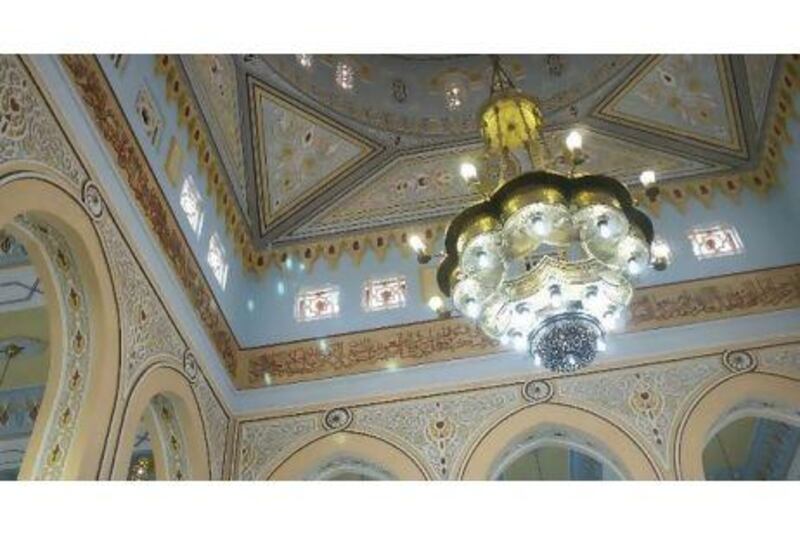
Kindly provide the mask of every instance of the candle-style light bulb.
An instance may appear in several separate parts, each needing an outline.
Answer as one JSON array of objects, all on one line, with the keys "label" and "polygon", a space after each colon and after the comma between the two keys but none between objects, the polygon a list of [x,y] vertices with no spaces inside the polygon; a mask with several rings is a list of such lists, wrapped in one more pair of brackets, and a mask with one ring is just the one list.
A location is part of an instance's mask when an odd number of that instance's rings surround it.
[{"label": "candle-style light bulb", "polygon": [[463,162],[460,166],[460,175],[466,182],[470,182],[476,179],[478,175],[478,172],[476,167],[473,163],[469,162]]},{"label": "candle-style light bulb", "polygon": [[424,252],[426,247],[424,243],[419,235],[414,234],[408,238],[408,242],[410,246],[416,253],[420,253]]},{"label": "candle-style light bulb", "polygon": [[641,174],[639,179],[643,186],[648,187],[653,185],[656,181],[656,173],[652,170],[644,170]]},{"label": "candle-style light bulb", "polygon": [[571,153],[582,149],[582,136],[579,131],[573,130],[567,135],[565,142],[567,148]]}]

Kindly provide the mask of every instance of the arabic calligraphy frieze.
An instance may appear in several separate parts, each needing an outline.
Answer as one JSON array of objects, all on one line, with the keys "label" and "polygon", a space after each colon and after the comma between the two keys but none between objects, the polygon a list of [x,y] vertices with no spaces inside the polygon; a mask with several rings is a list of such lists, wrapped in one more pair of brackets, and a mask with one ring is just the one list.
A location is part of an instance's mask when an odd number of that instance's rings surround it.
[{"label": "arabic calligraphy frieze", "polygon": [[[270,384],[289,383],[497,353],[503,348],[486,337],[474,326],[459,317],[329,337],[324,350],[316,339],[242,351],[237,384],[241,388],[255,388],[265,385],[265,373]],[[640,331],[800,307],[800,264],[695,281],[644,288],[637,291],[631,304],[631,316],[625,331]]]}]

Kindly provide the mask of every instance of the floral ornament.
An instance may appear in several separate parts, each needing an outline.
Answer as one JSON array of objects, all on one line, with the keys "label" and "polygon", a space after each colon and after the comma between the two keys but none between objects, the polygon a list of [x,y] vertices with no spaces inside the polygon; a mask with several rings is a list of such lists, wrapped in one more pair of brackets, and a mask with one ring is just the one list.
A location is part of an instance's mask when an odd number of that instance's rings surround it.
[{"label": "floral ornament", "polygon": [[549,382],[542,380],[534,380],[525,383],[522,388],[522,394],[526,401],[533,403],[542,403],[548,401],[553,395],[554,391],[552,386]]},{"label": "floral ornament", "polygon": [[660,106],[664,104],[678,113],[683,121],[693,126],[700,124],[712,126],[717,134],[724,133],[724,127],[714,124],[714,119],[720,111],[719,106],[714,96],[702,90],[703,82],[699,79],[696,71],[697,58],[689,55],[676,55],[661,63],[656,67],[657,77],[642,84],[641,98],[650,104]]},{"label": "floral ornament", "polygon": [[185,351],[183,358],[183,365],[184,373],[187,378],[191,383],[195,383],[197,379],[198,373],[198,365],[195,357],[191,351]]},{"label": "floral ornament", "polygon": [[93,182],[87,181],[83,187],[82,198],[83,203],[89,214],[95,219],[101,218],[104,212],[104,203],[99,190]]},{"label": "floral ornament", "polygon": [[756,366],[756,358],[747,351],[730,351],[723,354],[723,363],[726,368],[735,373],[742,373],[754,370]]},{"label": "floral ornament", "polygon": [[399,103],[403,103],[407,98],[407,88],[405,84],[402,79],[394,79],[392,86],[393,96],[395,100]]},{"label": "floral ornament", "polygon": [[14,141],[20,141],[27,135],[29,125],[25,111],[30,103],[30,97],[27,88],[27,80],[19,78],[15,72],[8,70],[0,86],[0,138],[4,138]]},{"label": "floral ornament", "polygon": [[436,401],[434,411],[429,422],[426,426],[426,439],[435,446],[438,453],[438,463],[436,467],[442,477],[448,476],[448,448],[455,437],[457,428],[455,423],[447,416],[441,403]]},{"label": "floral ornament", "polygon": [[632,388],[628,398],[628,402],[632,410],[638,415],[644,418],[652,433],[652,437],[655,443],[660,446],[664,444],[663,431],[660,426],[665,403],[664,398],[650,378],[644,375],[639,374],[635,374],[636,381]]},{"label": "floral ornament", "polygon": [[341,407],[343,408],[335,408],[325,413],[323,420],[323,424],[325,428],[332,431],[336,431],[344,429],[352,422],[352,414],[349,409]]}]

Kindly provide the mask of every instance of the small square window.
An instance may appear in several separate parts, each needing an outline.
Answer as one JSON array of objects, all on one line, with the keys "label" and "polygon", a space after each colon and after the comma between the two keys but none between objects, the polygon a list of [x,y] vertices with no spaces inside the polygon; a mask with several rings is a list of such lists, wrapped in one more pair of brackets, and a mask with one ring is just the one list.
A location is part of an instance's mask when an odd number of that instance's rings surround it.
[{"label": "small square window", "polygon": [[727,224],[716,224],[711,226],[695,228],[689,232],[688,237],[691,243],[693,251],[696,257],[701,260],[739,254],[743,252],[744,247],[741,239],[737,231],[734,227]]},{"label": "small square window", "polygon": [[225,255],[225,250],[218,235],[215,232],[211,237],[208,250],[207,261],[215,277],[222,288],[225,289],[228,275],[228,264]]},{"label": "small square window", "polygon": [[406,302],[406,279],[402,276],[395,276],[387,278],[369,280],[364,285],[363,292],[362,307],[367,311],[377,311],[404,307]]},{"label": "small square window", "polygon": [[295,305],[295,316],[296,320],[303,322],[330,318],[338,316],[340,308],[339,303],[339,288],[334,286],[327,287],[301,290],[297,295]]},{"label": "small square window", "polygon": [[183,183],[180,195],[180,205],[189,222],[190,226],[195,234],[199,236],[201,231],[204,217],[202,206],[203,202],[202,197],[191,175],[187,175]]}]

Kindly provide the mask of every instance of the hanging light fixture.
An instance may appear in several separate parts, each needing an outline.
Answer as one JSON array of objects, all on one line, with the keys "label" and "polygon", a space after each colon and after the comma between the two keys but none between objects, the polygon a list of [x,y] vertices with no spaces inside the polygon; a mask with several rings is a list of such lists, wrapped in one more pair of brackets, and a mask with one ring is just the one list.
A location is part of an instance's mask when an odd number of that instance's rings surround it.
[{"label": "hanging light fixture", "polygon": [[[484,199],[457,214],[446,231],[444,257],[436,271],[439,288],[461,314],[475,321],[486,335],[512,347],[527,350],[534,359],[553,372],[572,372],[588,365],[606,348],[606,335],[621,325],[633,293],[632,279],[650,265],[654,229],[649,217],[634,207],[630,192],[620,181],[602,175],[577,175],[576,168],[584,161],[582,136],[577,131],[568,134],[565,145],[572,165],[568,176],[547,171],[550,159],[542,134],[543,118],[536,100],[518,91],[497,57],[493,57],[492,89],[490,98],[480,111],[480,130],[486,146],[486,155],[473,173],[473,167],[463,167],[462,176]],[[511,152],[522,149],[526,152],[533,170],[519,175]],[[431,256],[415,238],[412,243],[421,261],[429,261]],[[435,309],[442,314],[447,307],[437,299]]]}]

